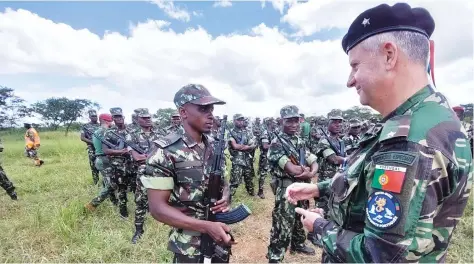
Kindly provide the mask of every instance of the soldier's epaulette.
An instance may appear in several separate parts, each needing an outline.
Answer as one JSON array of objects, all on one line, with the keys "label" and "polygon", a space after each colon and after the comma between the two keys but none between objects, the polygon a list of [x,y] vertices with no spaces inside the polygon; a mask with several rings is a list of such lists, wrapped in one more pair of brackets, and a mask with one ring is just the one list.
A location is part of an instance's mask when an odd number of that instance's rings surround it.
[{"label": "soldier's epaulette", "polygon": [[397,138],[398,139],[407,139],[409,134],[412,115],[399,115],[401,116],[396,116],[387,120],[383,126],[380,137],[379,138],[379,142],[383,142],[389,140]]},{"label": "soldier's epaulette", "polygon": [[165,148],[173,144],[179,140],[180,138],[181,140],[181,134],[177,133],[172,133],[170,134],[166,135],[168,136],[161,137],[154,141],[160,148]]}]

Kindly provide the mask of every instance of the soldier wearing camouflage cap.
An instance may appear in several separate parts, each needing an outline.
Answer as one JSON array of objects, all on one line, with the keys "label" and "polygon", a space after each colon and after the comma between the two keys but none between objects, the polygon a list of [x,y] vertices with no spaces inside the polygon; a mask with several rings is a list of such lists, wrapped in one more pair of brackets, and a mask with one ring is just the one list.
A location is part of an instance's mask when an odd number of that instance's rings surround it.
[{"label": "soldier wearing camouflage cap", "polygon": [[[126,141],[128,143],[128,150],[133,161],[132,166],[134,173],[132,174],[131,185],[132,190],[134,190],[136,207],[135,212],[135,232],[132,238],[132,243],[135,244],[140,239],[144,232],[144,225],[146,213],[148,209],[148,199],[146,191],[140,179],[144,174],[146,168],[145,163],[146,159],[152,150],[153,142],[158,139],[160,135],[153,126],[150,114],[148,108],[139,108],[136,114],[137,118],[137,124],[140,128],[126,135]],[[137,149],[130,147],[135,145]]]},{"label": "soldier wearing camouflage cap", "polygon": [[95,150],[93,146],[92,139],[93,134],[100,126],[98,122],[97,111],[92,109],[88,111],[88,114],[90,121],[82,126],[81,130],[80,139],[87,145],[87,149],[89,161],[90,168],[91,168],[93,183],[95,186],[99,180],[99,171],[96,169],[95,164],[96,157],[95,154]]},{"label": "soldier wearing camouflage cap", "polygon": [[[283,107],[280,111],[280,115],[282,120],[282,129],[276,138],[272,140],[268,154],[268,158],[271,168],[272,182],[272,186],[275,196],[275,203],[272,215],[272,228],[270,234],[270,242],[268,249],[267,257],[270,263],[278,263],[283,261],[287,249],[291,242],[290,252],[314,255],[315,250],[305,245],[306,236],[301,221],[296,217],[295,206],[288,203],[284,197],[286,187],[295,182],[310,182],[315,176],[318,169],[317,160],[316,156],[310,153],[298,132],[300,124],[300,120],[299,109],[293,105]],[[298,207],[309,208],[309,200],[298,202]],[[300,154],[305,156],[300,158]],[[299,163],[302,160],[304,164]]]},{"label": "soldier wearing camouflage cap", "polygon": [[175,111],[171,114],[170,119],[170,126],[169,126],[165,128],[166,134],[174,133],[180,131],[182,131],[181,123],[181,119],[179,113],[176,111]]},{"label": "soldier wearing camouflage cap", "polygon": [[[124,141],[119,138],[126,139],[128,132],[124,120],[122,109],[118,107],[110,108],[110,113],[113,118],[114,125],[106,130],[103,135],[104,141],[108,142],[115,147],[110,147],[106,144],[102,144],[103,151],[109,160],[110,165],[103,169],[104,176],[110,183],[114,190],[118,192],[119,206],[119,213],[122,218],[128,218],[127,203],[127,188],[129,181],[129,173],[131,170],[129,161],[130,157],[127,149],[124,144]],[[93,211],[103,200],[97,199],[86,205],[89,210]],[[104,198],[106,197],[102,196],[100,197]]]},{"label": "soldier wearing camouflage cap", "polygon": [[343,138],[344,143],[346,150],[346,155],[350,155],[358,148],[358,144],[360,140],[361,132],[361,122],[357,119],[354,118],[349,120],[349,130],[347,134]]},{"label": "soldier wearing camouflage cap", "polygon": [[272,117],[267,117],[263,119],[263,123],[260,129],[261,130],[260,135],[259,141],[260,155],[258,169],[258,175],[259,179],[258,182],[259,186],[258,187],[258,191],[257,195],[262,199],[265,199],[264,190],[264,186],[266,175],[270,172],[270,167],[268,162],[267,155],[271,140],[275,137],[274,134],[274,121]]},{"label": "soldier wearing camouflage cap", "polygon": [[230,130],[228,134],[229,152],[231,156],[232,165],[230,175],[230,185],[231,195],[233,196],[240,184],[244,181],[247,193],[251,196],[255,195],[253,179],[254,175],[253,168],[253,159],[252,152],[255,148],[257,143],[252,131],[246,129],[245,120],[246,118],[241,114],[235,114],[233,117],[234,127]]},{"label": "soldier wearing camouflage cap", "polygon": [[145,108],[136,108],[138,109],[134,109],[134,111],[131,116],[132,120],[132,122],[131,123],[126,125],[128,133],[134,133],[135,131],[140,129],[140,126],[138,124],[138,116],[137,116],[140,111]]},{"label": "soldier wearing camouflage cap", "polygon": [[[171,133],[165,137],[154,141],[155,149],[147,159],[144,174],[141,178],[142,183],[148,192],[150,214],[159,221],[172,227],[168,245],[168,249],[174,253],[173,263],[198,263],[203,261],[200,246],[202,233],[206,233],[222,245],[231,245],[231,237],[226,233],[231,230],[224,223],[205,221],[203,212],[204,196],[203,192],[207,187],[202,179],[207,179],[211,170],[211,160],[214,150],[211,137],[207,135],[212,130],[214,105],[226,104],[225,102],[214,97],[210,93],[204,86],[197,84],[190,84],[183,87],[175,94],[174,101],[182,121],[183,133]],[[228,209],[230,194],[228,186],[224,179],[224,191],[222,197],[212,209],[215,213]]]},{"label": "soldier wearing camouflage cap", "polygon": [[467,204],[472,187],[473,171],[472,155],[467,142],[467,136],[460,122],[451,109],[448,99],[434,88],[427,72],[433,49],[430,39],[435,27],[434,19],[426,9],[412,7],[404,2],[393,5],[382,4],[361,13],[352,23],[342,41],[343,50],[347,53],[352,70],[349,76],[347,86],[357,90],[361,104],[369,106],[381,114],[384,119],[366,133],[345,167],[330,181],[321,181],[316,185],[302,185],[290,187],[287,193],[289,200],[293,201],[313,195],[320,195],[331,189],[330,219],[324,219],[319,212],[299,211],[303,216],[304,226],[314,232],[324,245],[322,262],[339,262],[356,263],[369,262],[386,263],[411,262],[428,263],[445,262],[451,240]]}]

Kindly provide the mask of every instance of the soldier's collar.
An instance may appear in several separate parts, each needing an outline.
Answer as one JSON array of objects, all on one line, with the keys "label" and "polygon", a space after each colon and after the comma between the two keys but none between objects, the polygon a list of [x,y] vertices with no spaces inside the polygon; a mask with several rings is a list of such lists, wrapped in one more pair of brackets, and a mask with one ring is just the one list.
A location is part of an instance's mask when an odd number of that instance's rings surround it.
[{"label": "soldier's collar", "polygon": [[[185,131],[182,135],[182,138],[185,143],[188,147],[192,148],[197,145],[197,142],[186,132]],[[202,140],[205,145],[207,145],[208,139],[207,141],[207,136],[204,134],[202,134]]]},{"label": "soldier's collar", "polygon": [[413,95],[388,115],[385,117],[383,119],[380,123],[384,123],[389,119],[395,116],[404,114],[410,109],[417,104],[421,102],[427,98],[429,96],[435,92],[432,86],[428,85],[421,89]]}]

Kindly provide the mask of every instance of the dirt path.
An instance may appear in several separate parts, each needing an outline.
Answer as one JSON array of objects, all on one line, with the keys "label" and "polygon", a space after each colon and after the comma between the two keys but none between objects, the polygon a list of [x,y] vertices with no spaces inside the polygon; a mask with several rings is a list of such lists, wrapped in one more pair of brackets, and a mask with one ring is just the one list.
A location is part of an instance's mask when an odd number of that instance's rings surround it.
[{"label": "dirt path", "polygon": [[[266,259],[267,249],[269,242],[269,238],[272,221],[271,219],[274,202],[274,196],[268,188],[265,193],[266,199],[261,199],[257,197],[259,205],[257,210],[243,222],[246,223],[236,228],[238,240],[238,244],[232,247],[233,253],[231,260],[232,263],[268,263],[268,259]],[[313,247],[316,251],[316,256],[309,256],[301,254],[290,254],[289,249],[285,255],[284,262],[289,263],[309,263],[320,262],[321,250],[313,246],[308,240],[306,245]]]}]

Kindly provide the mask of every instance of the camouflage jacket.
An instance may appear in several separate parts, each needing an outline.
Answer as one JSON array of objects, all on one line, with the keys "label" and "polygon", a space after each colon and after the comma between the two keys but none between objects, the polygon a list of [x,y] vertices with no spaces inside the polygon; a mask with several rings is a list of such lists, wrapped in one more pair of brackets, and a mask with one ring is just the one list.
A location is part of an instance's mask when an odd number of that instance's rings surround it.
[{"label": "camouflage jacket", "polygon": [[[286,178],[294,180],[293,176],[284,171],[285,164],[290,160],[289,156],[291,155],[299,159],[299,149],[304,148],[305,150],[305,160],[307,165],[310,166],[314,162],[316,162],[317,158],[315,155],[310,153],[306,147],[304,142],[301,137],[297,135],[291,136],[281,131],[278,135],[281,141],[276,137],[272,140],[267,156],[270,166],[270,171],[272,176],[276,177],[281,179]],[[285,153],[285,146],[291,153]]]},{"label": "camouflage jacket", "polygon": [[[250,130],[244,128],[242,129],[233,128],[228,134],[228,143],[232,137],[238,144],[248,145],[246,146],[251,146],[256,144],[255,138]],[[240,151],[233,149],[230,143],[229,143],[228,147],[231,158],[232,164],[244,166],[253,166],[251,152],[247,151]]]},{"label": "camouflage jacket", "polygon": [[252,127],[252,131],[253,135],[257,138],[255,139],[259,139],[261,135],[262,131],[262,124],[258,124],[254,123]]},{"label": "camouflage jacket", "polygon": [[[204,219],[204,194],[207,189],[208,182],[212,164],[211,158],[214,152],[213,139],[206,135],[203,135],[203,144],[198,144],[186,133],[181,134],[174,133],[154,141],[157,146],[147,159],[145,171],[141,179],[144,187],[149,189],[170,190],[171,194],[169,202],[171,206],[183,209],[184,213],[189,216],[198,219]],[[200,233],[194,231],[172,228],[169,238],[168,249],[173,252],[185,255],[200,255]],[[224,183],[225,179],[223,175],[222,182]]]},{"label": "camouflage jacket", "polygon": [[259,143],[260,141],[260,149],[261,155],[265,155],[266,156],[268,152],[268,148],[266,151],[263,147],[263,144],[266,143],[266,144],[270,144],[275,137],[273,130],[270,130],[267,126],[263,125],[262,125],[260,138]]},{"label": "camouflage jacket", "polygon": [[[158,133],[156,133],[153,128],[149,133],[145,133],[140,127],[140,130],[135,130],[134,133],[128,133],[126,136],[126,141],[137,145],[140,149],[144,151],[145,152],[141,154],[147,154],[151,152],[152,150],[152,146],[155,144],[151,143],[159,138],[159,137]],[[130,147],[128,147],[128,150],[130,151],[133,149]]]},{"label": "camouflage jacket", "polygon": [[[112,126],[112,127],[106,130],[104,134],[104,140],[113,144],[116,146],[120,146],[123,144],[124,149],[125,147],[125,142],[121,142],[117,137],[112,134],[112,132],[114,132],[121,136],[122,138],[126,139],[128,134],[128,133],[127,129],[121,130],[119,130],[117,126]],[[120,156],[108,156],[110,161],[111,165],[118,166],[122,166],[126,163],[130,161],[130,156],[128,155],[124,155]]]},{"label": "camouflage jacket", "polygon": [[[81,128],[81,135],[84,135],[85,138],[91,140],[92,140],[92,135],[100,126],[100,124],[98,123],[89,123],[91,122],[84,124]],[[91,134],[84,129],[85,128],[91,131],[93,133]]]},{"label": "camouflage jacket", "polygon": [[319,130],[319,126],[315,125],[311,127],[311,129],[309,143],[308,145],[310,152],[316,154],[317,152],[317,146],[321,137],[321,134]]},{"label": "camouflage jacket", "polygon": [[359,263],[366,262],[445,262],[447,250],[452,233],[460,219],[468,201],[473,175],[472,158],[467,141],[466,132],[442,94],[434,91],[432,87],[428,86],[419,91],[400,106],[362,137],[359,148],[351,156],[346,170],[336,174],[332,181],[318,182],[320,194],[332,190],[329,213],[332,221],[319,218],[314,223],[314,234],[321,235],[324,248],[331,261]]},{"label": "camouflage jacket", "polygon": [[167,127],[166,126],[165,131],[166,135],[174,133],[180,131],[182,131],[182,127],[181,125],[175,126],[176,125],[172,125]]},{"label": "camouflage jacket", "polygon": [[354,151],[358,148],[358,144],[360,140],[360,137],[351,135],[347,134],[349,135],[344,136],[343,139],[345,146],[346,153],[347,155],[351,155],[353,151]]},{"label": "camouflage jacket", "polygon": [[[316,154],[319,159],[319,180],[323,180],[325,179],[332,178],[338,169],[339,165],[331,163],[327,158],[332,155],[335,154],[339,156],[344,156],[344,155],[336,154],[336,152],[331,146],[327,137],[322,137],[319,141],[316,148]],[[341,148],[344,144],[342,140],[338,138],[330,138],[334,146],[338,147],[338,152],[341,152]],[[345,154],[345,150],[344,153]]]},{"label": "camouflage jacket", "polygon": [[131,124],[127,124],[126,127],[127,133],[132,134],[130,133],[134,133],[141,130],[140,126],[138,124],[134,123],[129,123]]}]

